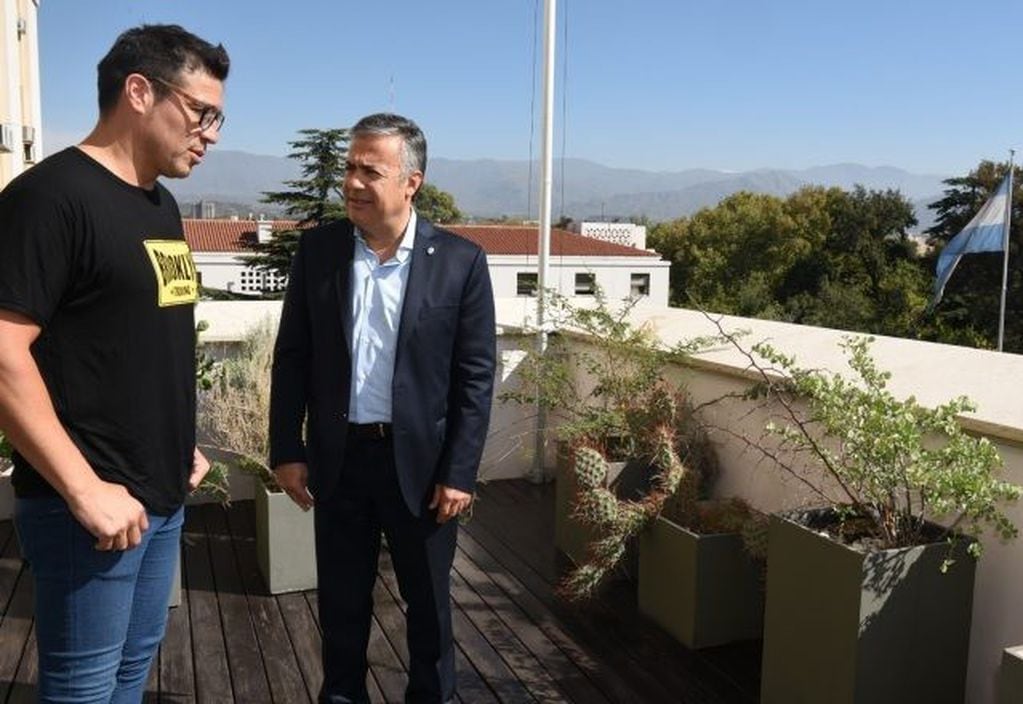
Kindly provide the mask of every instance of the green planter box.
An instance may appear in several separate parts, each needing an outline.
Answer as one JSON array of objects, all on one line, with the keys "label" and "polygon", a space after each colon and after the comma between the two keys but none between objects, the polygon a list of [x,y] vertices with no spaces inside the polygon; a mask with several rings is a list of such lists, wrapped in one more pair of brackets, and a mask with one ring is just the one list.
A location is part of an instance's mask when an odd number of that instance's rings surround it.
[{"label": "green planter box", "polygon": [[1019,704],[1023,699],[1023,645],[1004,649],[998,684],[998,704]]},{"label": "green planter box", "polygon": [[317,583],[315,557],[313,511],[303,512],[284,492],[270,492],[260,481],[255,481],[254,499],[256,518],[256,542],[258,567],[263,575],[270,593],[275,594],[316,588]]},{"label": "green planter box", "polygon": [[738,534],[699,535],[660,516],[655,523],[641,534],[639,544],[638,606],[641,611],[689,648],[701,648],[761,637],[763,622],[763,596],[758,569],[747,553]]},{"label": "green planter box", "polygon": [[771,516],[769,532],[768,565],[761,695],[761,704],[904,704],[911,701],[932,704],[962,704],[964,698],[974,583],[975,562],[963,549],[945,575],[939,569],[948,549],[944,543],[894,550],[863,553],[838,544],[806,527],[801,517],[821,514],[818,510]]}]

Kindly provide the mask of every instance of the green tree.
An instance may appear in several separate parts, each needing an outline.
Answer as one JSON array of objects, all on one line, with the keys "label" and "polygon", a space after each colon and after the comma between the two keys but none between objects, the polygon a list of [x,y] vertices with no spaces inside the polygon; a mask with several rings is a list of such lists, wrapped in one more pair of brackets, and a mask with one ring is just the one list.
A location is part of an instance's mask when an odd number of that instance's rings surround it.
[{"label": "green tree", "polygon": [[[931,321],[932,339],[961,344],[971,344],[992,348],[996,346],[1004,254],[1000,252],[968,254],[962,258],[947,285],[941,302],[935,310]],[[937,257],[948,241],[962,230],[998,187],[1005,176],[1009,164],[983,161],[966,176],[947,179],[943,197],[928,207],[937,212],[936,224],[927,231],[933,250],[925,261],[933,285]],[[1023,277],[1018,266],[1010,265],[1006,308],[1005,351],[1023,351]],[[1023,209],[1018,190],[1014,188],[1009,246],[1010,263],[1019,260]],[[1023,171],[1018,166],[1014,170],[1014,183],[1023,177]]]},{"label": "green tree", "polygon": [[291,260],[296,250],[301,229],[338,220],[345,216],[341,186],[343,181],[349,141],[349,130],[342,128],[327,129],[304,129],[299,131],[300,138],[288,144],[293,148],[288,157],[301,163],[301,177],[284,183],[291,190],[264,192],[263,202],[282,206],[285,213],[299,222],[295,230],[275,231],[268,242],[250,245],[255,254],[245,261],[261,269],[287,275],[290,270]]},{"label": "green tree", "polygon": [[920,331],[920,319],[927,305],[927,282],[913,242],[907,233],[916,222],[912,204],[896,190],[870,191],[857,185],[849,192],[836,188],[818,189],[826,215],[826,233],[821,247],[812,252],[790,272],[788,289],[781,292],[788,312],[786,317],[797,322],[889,335],[916,337]]},{"label": "green tree", "polygon": [[838,188],[806,187],[785,198],[740,192],[690,217],[652,227],[648,242],[672,263],[671,282],[673,302],[683,305],[697,304],[712,311],[884,334],[918,337],[927,300],[927,279],[908,231],[915,223],[912,205],[897,191],[870,191],[858,186],[849,192]]},{"label": "green tree", "polygon": [[[805,223],[805,213],[787,211],[785,201],[774,196],[740,192],[723,199],[716,207],[703,209],[691,217],[656,226],[650,233],[649,243],[672,262],[672,289],[674,301],[684,305],[691,301],[710,310],[746,315],[761,315],[778,301],[778,290],[785,281],[787,272],[823,238],[823,233]],[[816,238],[817,242],[807,241],[808,236]]]},{"label": "green tree", "polygon": [[418,215],[432,222],[443,224],[457,223],[462,220],[463,215],[456,205],[454,198],[450,193],[439,189],[428,182],[424,182],[414,198],[414,204]]}]

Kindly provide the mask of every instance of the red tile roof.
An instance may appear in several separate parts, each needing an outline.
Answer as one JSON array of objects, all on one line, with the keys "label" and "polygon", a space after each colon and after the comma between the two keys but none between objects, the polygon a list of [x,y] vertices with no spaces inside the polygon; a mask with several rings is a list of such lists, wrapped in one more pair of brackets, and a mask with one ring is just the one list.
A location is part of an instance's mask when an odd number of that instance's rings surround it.
[{"label": "red tile roof", "polygon": [[[247,220],[198,219],[183,219],[185,237],[194,252],[247,252],[245,244],[256,240],[257,221]],[[538,255],[538,226],[486,225],[446,225],[445,228],[478,244],[490,255]],[[612,256],[661,257],[655,253],[583,236],[559,229],[551,229],[551,256]],[[296,221],[277,220],[270,223],[273,230],[294,229]]]},{"label": "red tile roof", "polygon": [[[445,225],[444,227],[478,244],[490,255],[538,255],[538,226],[482,225]],[[552,256],[632,256],[661,258],[659,254],[580,235],[552,227],[550,251]]]},{"label": "red tile roof", "polygon": [[[258,221],[252,220],[204,219],[182,218],[185,237],[193,252],[244,252],[249,251],[245,245],[256,240]],[[281,230],[294,229],[298,222],[287,220],[270,221],[272,230]]]}]

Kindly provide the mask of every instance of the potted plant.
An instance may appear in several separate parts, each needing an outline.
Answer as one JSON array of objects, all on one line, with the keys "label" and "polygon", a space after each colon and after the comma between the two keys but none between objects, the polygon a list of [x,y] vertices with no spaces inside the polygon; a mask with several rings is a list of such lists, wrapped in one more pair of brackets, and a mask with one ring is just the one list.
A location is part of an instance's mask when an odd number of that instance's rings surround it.
[{"label": "potted plant", "polygon": [[[973,538],[988,528],[1004,540],[1018,533],[999,505],[1019,499],[1020,488],[998,480],[995,475],[1002,462],[991,442],[964,433],[956,417],[975,408],[963,397],[933,408],[922,407],[914,398],[896,399],[886,386],[891,375],[878,369],[870,354],[871,338],[848,338],[842,343],[855,378],[803,368],[768,344],[757,344],[745,355],[759,378],[749,397],[769,401],[777,416],[766,428],[780,443],[777,449],[750,442],[814,492],[821,506],[772,516],[769,533],[761,699],[765,704],[818,701],[882,704],[889,702],[961,702],[964,695],[975,565],[982,545]],[[807,461],[817,472],[804,470]]]},{"label": "potted plant", "polygon": [[231,464],[254,477],[257,561],[271,594],[316,588],[313,515],[300,509],[278,488],[263,458],[268,456],[268,419],[270,368],[272,362],[273,332],[269,324],[263,324],[247,334],[239,353],[220,362],[211,373],[211,383],[199,393],[199,428],[206,441],[216,450],[224,453]]},{"label": "potted plant", "polygon": [[[527,403],[541,403],[560,418],[555,511],[555,545],[576,564],[561,584],[560,593],[571,600],[593,595],[606,577],[622,563],[638,563],[640,609],[691,648],[760,636],[762,617],[762,577],[737,530],[744,528],[754,536],[755,513],[733,501],[696,501],[708,486],[712,455],[681,390],[663,382],[664,367],[710,345],[720,338],[701,338],[679,344],[670,350],[662,350],[650,330],[630,324],[631,304],[613,309],[598,291],[594,307],[577,307],[552,293],[552,317],[563,334],[555,338],[545,355],[531,355],[520,369],[519,388],[501,397]],[[717,588],[714,575],[728,577],[729,588]],[[566,338],[576,332],[584,344],[568,346]],[[670,506],[674,522],[659,517],[664,506]],[[681,566],[698,554],[701,567]]]},{"label": "potted plant", "polygon": [[713,463],[709,443],[693,422],[680,394],[660,385],[626,412],[637,456],[648,469],[650,488],[639,498],[622,498],[606,487],[609,464],[597,449],[583,446],[577,450],[574,472],[578,489],[573,517],[591,530],[594,537],[586,548],[585,557],[563,582],[561,592],[570,598],[583,598],[594,593],[606,575],[622,560],[631,541],[638,537],[638,609],[689,648],[700,648],[761,637],[763,606],[763,547],[766,541],[766,518],[738,499],[701,500],[702,487]]},{"label": "potted plant", "polygon": [[[666,359],[681,356],[706,344],[705,340],[681,344],[670,350],[662,350],[649,329],[632,325],[630,319],[635,300],[613,308],[598,288],[592,307],[577,306],[556,292],[548,292],[547,316],[558,333],[551,336],[548,348],[541,354],[532,351],[518,367],[518,385],[499,395],[499,400],[541,405],[557,422],[556,438],[558,442],[555,497],[555,545],[578,566],[587,560],[588,547],[600,539],[603,528],[581,518],[576,509],[581,488],[577,480],[577,456],[582,447],[595,451],[608,465],[599,482],[619,498],[641,502],[653,488],[654,469],[639,447],[641,440],[628,418],[650,405],[663,390],[662,376]],[[647,445],[652,446],[656,433],[650,430]]]},{"label": "potted plant", "polygon": [[[639,535],[638,609],[690,649],[697,649],[745,640],[759,639],[762,635],[767,531],[767,517],[741,499],[697,500],[700,492],[691,489],[678,491],[667,499],[657,517],[646,526]],[[691,428],[682,445],[689,465],[694,467],[714,465],[713,450],[703,430]],[[702,478],[714,473],[704,471],[696,475]]]}]

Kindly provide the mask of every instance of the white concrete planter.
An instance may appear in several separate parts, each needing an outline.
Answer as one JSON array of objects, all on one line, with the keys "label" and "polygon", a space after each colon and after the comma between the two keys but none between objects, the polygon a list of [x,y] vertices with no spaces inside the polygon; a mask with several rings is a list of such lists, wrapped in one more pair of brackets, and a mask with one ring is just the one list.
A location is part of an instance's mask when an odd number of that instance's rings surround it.
[{"label": "white concrete planter", "polygon": [[265,579],[269,592],[273,594],[317,588],[314,542],[314,530],[313,511],[303,512],[284,492],[269,492],[261,482],[255,481],[254,500],[256,516],[256,541],[258,566]]}]

